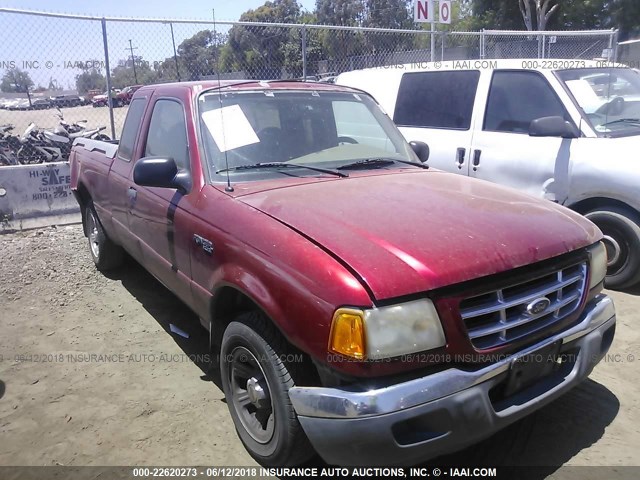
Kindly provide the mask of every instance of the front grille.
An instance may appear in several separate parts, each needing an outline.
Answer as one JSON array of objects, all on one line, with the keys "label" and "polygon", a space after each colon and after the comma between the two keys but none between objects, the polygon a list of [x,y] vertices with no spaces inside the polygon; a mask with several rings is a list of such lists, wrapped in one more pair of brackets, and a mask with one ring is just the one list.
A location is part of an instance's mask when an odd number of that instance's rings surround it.
[{"label": "front grille", "polygon": [[[464,299],[460,304],[460,312],[468,332],[469,337],[474,347],[481,350],[502,346],[545,328],[574,313],[579,306],[585,289],[587,267],[586,263],[576,264],[549,274],[476,296]],[[539,311],[534,307],[544,306],[548,299],[549,305]]]}]

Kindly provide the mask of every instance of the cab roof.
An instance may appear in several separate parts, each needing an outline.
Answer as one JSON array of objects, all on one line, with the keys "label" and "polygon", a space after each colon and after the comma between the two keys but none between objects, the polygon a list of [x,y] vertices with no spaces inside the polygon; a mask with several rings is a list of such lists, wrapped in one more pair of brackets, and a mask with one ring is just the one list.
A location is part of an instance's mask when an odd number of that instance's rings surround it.
[{"label": "cab roof", "polygon": [[177,90],[188,89],[195,93],[210,89],[223,88],[231,90],[271,90],[275,89],[284,90],[289,90],[293,89],[300,90],[331,91],[353,92],[362,93],[357,89],[329,83],[321,82],[310,82],[290,80],[224,80],[219,82],[216,80],[204,80],[200,81],[179,82],[149,85],[141,87],[137,92],[143,93],[148,90],[157,90],[163,93],[169,93]]}]

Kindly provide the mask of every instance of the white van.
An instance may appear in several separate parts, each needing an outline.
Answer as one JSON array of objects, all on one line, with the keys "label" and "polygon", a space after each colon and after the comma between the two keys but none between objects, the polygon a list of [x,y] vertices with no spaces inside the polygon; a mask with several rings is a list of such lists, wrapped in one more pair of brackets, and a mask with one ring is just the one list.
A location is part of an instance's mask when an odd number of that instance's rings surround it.
[{"label": "white van", "polygon": [[335,83],[361,89],[371,93],[392,118],[408,141],[423,141],[430,146],[429,166],[510,186],[522,191],[565,205],[585,215],[600,227],[604,234],[609,258],[607,287],[625,288],[640,283],[640,73],[629,68],[604,62],[579,60],[519,59],[515,60],[473,60],[397,65],[349,72],[339,75]]}]

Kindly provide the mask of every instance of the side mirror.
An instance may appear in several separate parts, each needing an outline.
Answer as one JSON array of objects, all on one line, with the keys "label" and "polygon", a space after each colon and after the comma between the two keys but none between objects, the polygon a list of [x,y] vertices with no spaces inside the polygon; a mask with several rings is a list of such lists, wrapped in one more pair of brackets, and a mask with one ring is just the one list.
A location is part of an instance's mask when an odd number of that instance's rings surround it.
[{"label": "side mirror", "polygon": [[416,154],[421,162],[423,163],[427,162],[430,154],[430,150],[428,146],[425,142],[417,141],[411,141],[409,143],[412,149]]},{"label": "side mirror", "polygon": [[580,136],[580,133],[574,125],[559,116],[551,116],[547,117],[542,117],[532,121],[529,128],[529,135],[535,137],[551,137],[576,138]]},{"label": "side mirror", "polygon": [[133,176],[134,183],[141,186],[167,188],[176,189],[182,193],[187,193],[191,187],[191,180],[190,175],[186,172],[179,172],[176,164],[173,158],[157,157],[146,157],[137,161],[134,167]]}]

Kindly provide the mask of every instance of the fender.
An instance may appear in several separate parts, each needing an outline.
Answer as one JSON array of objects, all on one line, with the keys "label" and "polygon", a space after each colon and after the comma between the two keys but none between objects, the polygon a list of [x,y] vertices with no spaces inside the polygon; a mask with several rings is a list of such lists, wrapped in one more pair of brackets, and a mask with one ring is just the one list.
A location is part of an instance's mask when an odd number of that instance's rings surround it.
[{"label": "fender", "polygon": [[[322,298],[315,296],[298,281],[273,265],[263,271],[272,273],[272,278],[261,278],[251,271],[237,264],[228,263],[213,271],[209,279],[208,289],[192,282],[192,291],[194,299],[193,308],[200,317],[202,325],[209,330],[212,337],[218,335],[216,328],[223,329],[232,318],[224,317],[224,310],[221,306],[231,291],[237,292],[264,312],[290,343],[304,352],[316,357],[326,355],[326,338],[320,339],[311,335],[301,318],[325,318],[327,323],[325,331],[329,332],[329,326],[334,310],[334,306]],[[281,282],[287,282],[287,291],[282,288]],[[292,290],[291,286],[296,284],[298,288]],[[276,273],[283,275],[284,279]],[[314,345],[310,350],[310,344]]]}]

